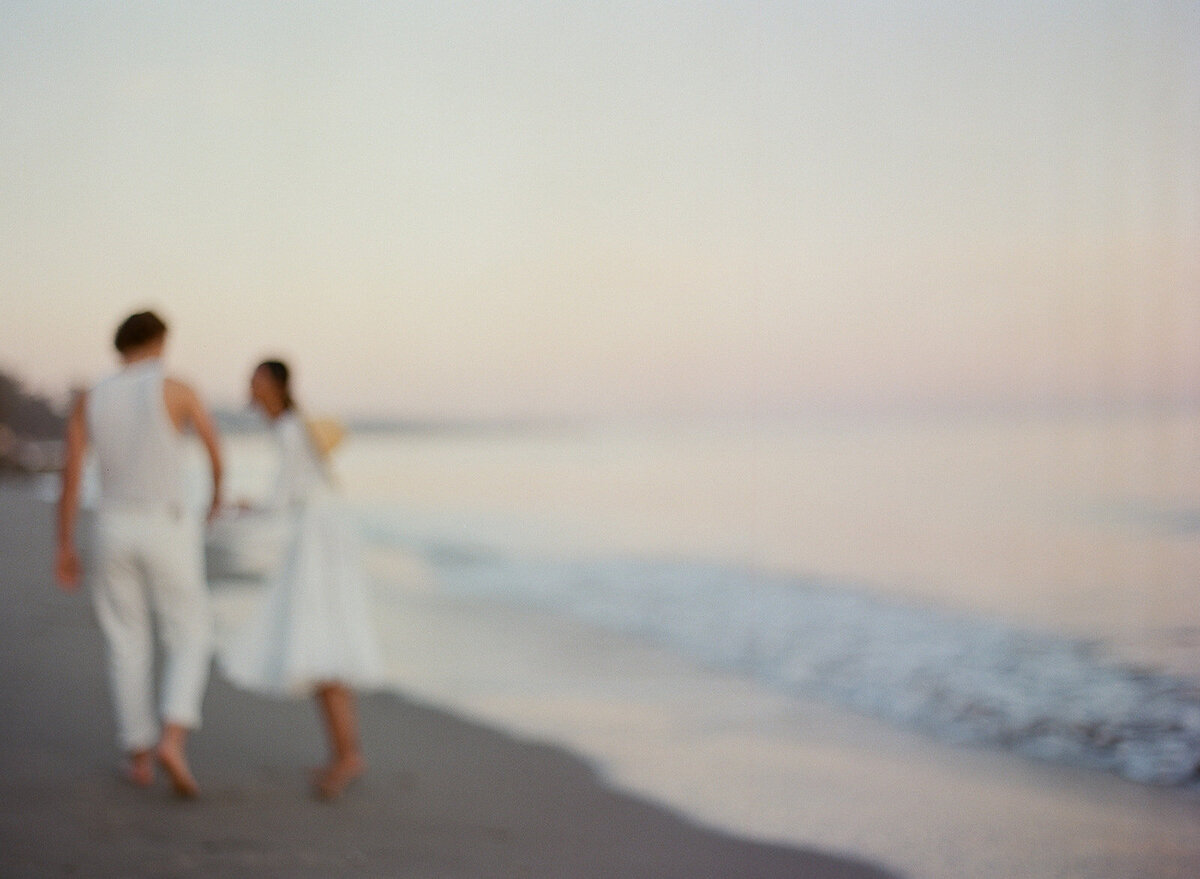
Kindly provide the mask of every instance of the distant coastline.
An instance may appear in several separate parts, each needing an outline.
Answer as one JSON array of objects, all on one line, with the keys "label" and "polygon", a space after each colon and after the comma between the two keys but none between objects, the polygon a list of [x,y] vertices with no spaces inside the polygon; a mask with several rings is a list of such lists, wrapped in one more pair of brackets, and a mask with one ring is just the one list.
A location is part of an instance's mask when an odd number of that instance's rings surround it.
[{"label": "distant coastline", "polygon": [[[417,418],[366,416],[341,419],[351,434],[360,435],[384,434],[391,435],[403,434],[436,436],[453,435],[488,435],[570,430],[582,428],[582,421],[565,418]],[[266,430],[266,425],[260,416],[248,410],[215,409],[213,415],[221,431],[233,435],[255,434]],[[313,412],[324,417],[325,412]]]},{"label": "distant coastline", "polygon": [[21,380],[7,371],[0,370],[0,473],[35,473],[61,469],[63,449],[61,440],[65,423],[65,416],[56,405],[44,396],[28,391]]}]

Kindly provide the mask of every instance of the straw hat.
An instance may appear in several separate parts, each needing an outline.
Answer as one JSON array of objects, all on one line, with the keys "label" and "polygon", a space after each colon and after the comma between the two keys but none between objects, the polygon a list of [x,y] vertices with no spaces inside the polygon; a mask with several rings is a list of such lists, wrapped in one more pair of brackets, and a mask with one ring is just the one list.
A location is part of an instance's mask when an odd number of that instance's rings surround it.
[{"label": "straw hat", "polygon": [[344,439],[346,432],[345,428],[337,419],[327,418],[307,418],[305,424],[314,447],[322,457],[327,457]]}]

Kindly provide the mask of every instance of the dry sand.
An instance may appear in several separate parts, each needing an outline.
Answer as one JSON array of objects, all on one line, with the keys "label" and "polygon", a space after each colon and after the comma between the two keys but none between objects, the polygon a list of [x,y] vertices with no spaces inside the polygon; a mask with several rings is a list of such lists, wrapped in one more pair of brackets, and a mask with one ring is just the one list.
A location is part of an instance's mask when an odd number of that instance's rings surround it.
[{"label": "dry sand", "polygon": [[214,675],[205,704],[205,726],[193,739],[192,762],[204,792],[196,802],[174,801],[162,780],[152,791],[132,789],[120,779],[105,681],[102,644],[85,594],[63,594],[50,580],[52,510],[19,484],[0,482],[0,590],[5,606],[0,625],[0,877],[317,877],[346,876],[463,877],[837,877],[879,879],[895,872],[807,849],[759,843],[699,826],[669,810],[607,788],[586,763],[562,750],[528,743],[397,696],[375,695],[361,700],[362,737],[372,767],[367,777],[336,804],[316,803],[308,793],[305,772],[323,756],[320,733],[311,704],[268,701],[238,692]]}]

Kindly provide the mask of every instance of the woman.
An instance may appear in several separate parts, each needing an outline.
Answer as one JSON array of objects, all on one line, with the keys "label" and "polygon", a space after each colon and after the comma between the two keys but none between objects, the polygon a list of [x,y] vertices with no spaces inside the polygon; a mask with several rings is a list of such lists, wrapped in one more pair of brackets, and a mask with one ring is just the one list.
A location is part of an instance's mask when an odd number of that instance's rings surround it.
[{"label": "woman", "polygon": [[315,695],[325,725],[330,749],[329,763],[315,775],[316,794],[333,800],[366,769],[358,739],[353,688],[377,686],[382,677],[382,661],[372,628],[365,583],[354,538],[334,507],[325,458],[297,409],[290,390],[288,366],[278,360],[260,363],[249,382],[252,401],[270,421],[280,450],[280,470],[267,507],[285,519],[288,526],[281,563],[269,581],[262,607],[222,657],[225,672],[236,685],[277,696]]}]

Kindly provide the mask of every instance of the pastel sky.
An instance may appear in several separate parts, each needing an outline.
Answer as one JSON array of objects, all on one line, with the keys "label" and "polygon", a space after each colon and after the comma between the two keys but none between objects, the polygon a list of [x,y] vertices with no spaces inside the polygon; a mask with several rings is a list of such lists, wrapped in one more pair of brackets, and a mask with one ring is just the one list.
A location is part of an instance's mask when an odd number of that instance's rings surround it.
[{"label": "pastel sky", "polygon": [[112,367],[111,332],[126,312],[150,305],[172,324],[170,365],[218,404],[239,403],[250,366],[267,353],[290,358],[309,409],[429,417],[798,411],[814,403],[1143,397],[1200,398],[1200,5],[1193,2],[613,2],[0,2],[0,364],[56,396]]}]

